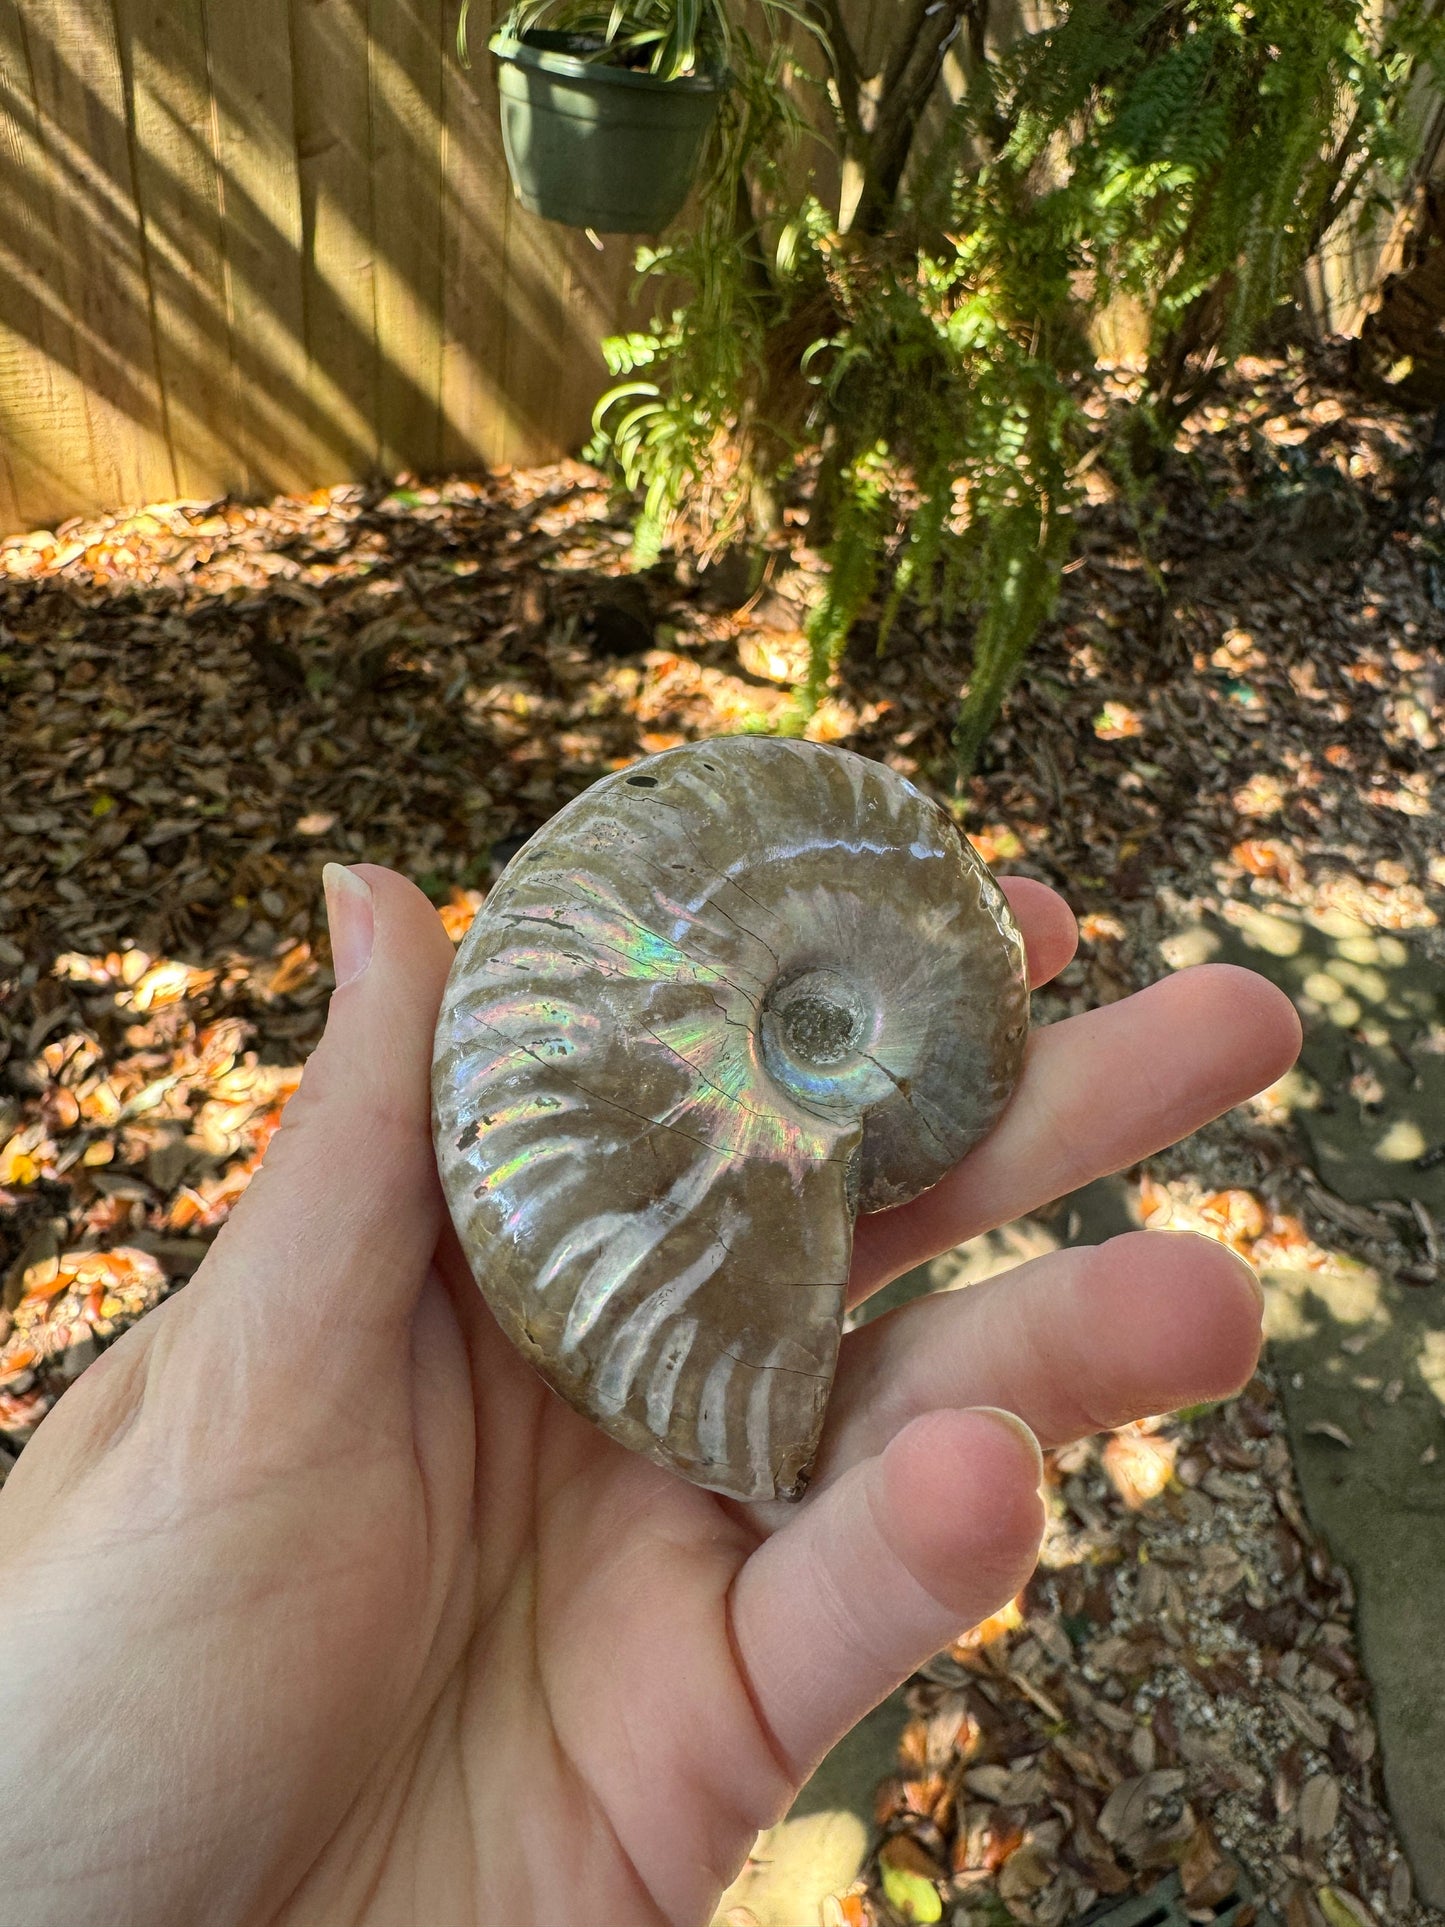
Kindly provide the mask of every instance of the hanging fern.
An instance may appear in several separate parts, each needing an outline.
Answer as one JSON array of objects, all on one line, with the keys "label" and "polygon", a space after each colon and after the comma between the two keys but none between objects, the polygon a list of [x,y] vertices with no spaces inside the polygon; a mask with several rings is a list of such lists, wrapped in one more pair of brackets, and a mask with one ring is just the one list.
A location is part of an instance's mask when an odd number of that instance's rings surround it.
[{"label": "hanging fern", "polygon": [[[621,384],[599,409],[597,445],[643,495],[638,552],[652,560],[683,518],[714,545],[769,533],[779,490],[801,453],[821,451],[811,533],[830,570],[809,626],[811,665],[801,704],[819,701],[857,621],[876,608],[884,641],[905,610],[934,625],[971,615],[972,662],[955,738],[961,769],[969,767],[1058,591],[1083,464],[1121,441],[1091,341],[1099,317],[1125,295],[1148,317],[1151,366],[1131,427],[1165,436],[1276,311],[1328,226],[1410,157],[1421,64],[1445,65],[1445,32],[1430,0],[1397,0],[1384,37],[1373,0],[1072,0],[1049,25],[1000,49],[989,42],[984,0],[904,8],[871,89],[832,0],[810,0],[806,11],[828,31],[829,69],[820,87],[808,48],[737,40],[739,81],[696,222],[639,263],[685,296],[646,333],[608,345]],[[967,82],[946,112],[928,111],[947,50],[968,29]],[[842,186],[828,203],[814,183],[832,171]],[[829,166],[808,165],[814,139],[832,152]]]},{"label": "hanging fern", "polygon": [[808,677],[802,692],[806,714],[811,712],[822,698],[854,626],[874,595],[888,532],[894,519],[888,479],[886,447],[882,443],[861,455],[845,474],[841,512],[828,557],[830,568],[826,594],[809,618],[805,632],[809,647]]}]

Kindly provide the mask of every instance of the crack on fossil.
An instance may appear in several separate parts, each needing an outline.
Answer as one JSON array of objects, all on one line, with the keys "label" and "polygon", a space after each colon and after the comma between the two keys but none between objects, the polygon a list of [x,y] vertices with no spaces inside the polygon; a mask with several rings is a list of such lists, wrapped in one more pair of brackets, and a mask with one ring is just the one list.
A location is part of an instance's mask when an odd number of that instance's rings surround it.
[{"label": "crack on fossil", "polygon": [[[721,984],[745,1001],[756,1020],[761,1018],[761,1001],[722,971],[699,960],[669,938],[661,937],[635,916],[618,909],[621,920],[661,942],[695,974],[691,980],[696,987],[706,991],[725,1024],[753,1034],[748,1021],[731,1016],[715,993],[715,986]],[[510,911],[505,913],[511,923],[539,925],[559,934],[569,935],[593,948],[630,962],[626,952],[579,928],[564,915],[547,916],[528,911]],[[887,1065],[869,1053],[860,1050],[856,1054],[880,1072],[892,1084],[912,1114],[947,1158],[954,1157],[954,1149],[920,1107],[913,1095]],[[766,1111],[747,1104],[739,1097],[722,1089],[664,1039],[640,1017],[632,1019],[649,1036],[726,1102],[733,1103],[748,1116],[767,1117]],[[805,1115],[828,1125],[837,1121],[827,1109],[809,1104],[797,1092],[788,1092],[789,1100]],[[746,1156],[746,1152],[725,1152],[664,1119],[655,1119],[651,1122],[728,1157]],[[597,966],[595,957],[558,948],[558,954],[585,968]],[[574,1078],[577,1089],[634,1117],[643,1115],[589,1090]],[[703,866],[752,901],[758,901],[714,866]],[[711,900],[726,918],[746,934],[756,936]],[[615,972],[616,980],[627,982],[640,981],[626,970]],[[783,968],[776,954],[761,937],[757,938],[780,969]],[[846,1162],[846,1158],[831,1157],[809,1163]],[[856,1119],[860,1126],[866,1122],[867,1111]]]},{"label": "crack on fossil", "polygon": [[[693,834],[682,827],[681,834],[693,851],[702,870],[714,876],[725,886],[733,888],[748,901],[754,904],[773,922],[782,924],[782,918],[743,886],[726,870],[707,859]],[[784,968],[779,954],[758,931],[730,915],[713,897],[710,901],[741,930],[762,946],[772,960],[775,970],[780,971]]]},{"label": "crack on fossil", "polygon": [[913,1115],[934,1140],[946,1157],[953,1157],[952,1148],[940,1134],[916,1102],[910,1088],[905,1088],[903,1083],[888,1066],[868,1053],[860,1050],[857,1054],[879,1071],[895,1088]]},{"label": "crack on fossil", "polygon": [[[740,1029],[752,1038],[752,1027],[746,1020],[732,1016],[714,992],[719,982],[744,1000],[757,1020],[761,1015],[761,1001],[755,1002],[750,992],[719,970],[696,961],[669,939],[662,940],[696,970],[707,974],[693,979],[695,987],[704,990],[728,1027]],[[640,1017],[634,1015],[629,1019],[687,1068],[701,1083],[752,1117],[767,1118],[770,1112],[745,1103],[741,1098],[719,1086]],[[508,912],[511,922],[539,923],[552,930],[573,936],[615,956],[626,957],[626,953],[581,931],[563,918],[551,918],[520,912]],[[787,1094],[802,1114],[837,1128],[837,1121],[829,1111],[810,1105],[795,1093]],[[586,968],[595,966],[595,959],[558,947],[557,954]],[[641,981],[624,971],[615,972],[615,980],[626,982]],[[832,1157],[808,1162],[839,1162]],[[654,1120],[665,1128],[673,1128],[661,1120]],[[645,929],[636,919],[626,919]]]},{"label": "crack on fossil", "polygon": [[[710,984],[707,988],[715,1007],[721,1015],[726,1026],[741,1029],[751,1037],[753,1034],[752,1027],[747,1020],[732,1015],[724,1004],[720,1002],[713,992],[713,988]],[[724,977],[723,982],[746,1002],[755,1019],[761,1016],[761,1005],[753,1002],[748,992]]]},{"label": "crack on fossil", "polygon": [[[784,1280],[772,1280],[769,1288],[845,1291],[847,1287],[847,1279],[841,1285],[830,1281]],[[737,1256],[733,1246],[719,1233],[715,1233],[711,1242],[720,1246],[731,1260]]]},{"label": "crack on fossil", "polygon": [[[523,911],[509,911],[505,914],[511,923],[539,925],[553,931],[569,934],[581,942],[630,962],[627,952],[607,942],[593,932],[581,930],[564,916],[549,916]],[[715,967],[698,961],[673,941],[657,934],[635,917],[619,912],[621,920],[663,944],[692,971],[699,974],[693,980],[702,983],[719,980],[728,981]],[[633,970],[618,973],[624,980],[641,981]],[[591,965],[593,959],[574,956],[573,961]]]},{"label": "crack on fossil", "polygon": [[[779,955],[757,931],[725,909],[714,894],[705,899],[706,908],[714,910],[745,937],[759,944],[768,954],[776,971],[781,971],[782,965]],[[698,868],[693,874],[711,875],[727,886],[739,888],[731,877],[717,866],[706,861],[693,838],[683,831],[697,856]],[[660,859],[651,859],[646,852],[641,852],[644,861],[650,863],[654,869],[661,871],[664,867]],[[759,983],[763,985],[761,973],[749,973],[756,975]],[[756,902],[745,890],[743,895]]]},{"label": "crack on fossil", "polygon": [[790,1367],[780,1363],[752,1361],[736,1354],[724,1346],[718,1346],[720,1356],[726,1356],[745,1369],[757,1372],[780,1372],[805,1378],[815,1382],[830,1383],[834,1373],[826,1371],[810,1371],[797,1367]]},{"label": "crack on fossil", "polygon": [[692,1075],[707,1088],[716,1092],[724,1101],[735,1104],[748,1116],[764,1119],[773,1122],[777,1121],[775,1113],[747,1104],[739,1095],[729,1092],[710,1078],[641,1018],[635,1020],[641,1029],[673,1057],[687,1068]]},{"label": "crack on fossil", "polygon": [[[782,924],[781,917],[743,887],[724,869],[706,857],[693,833],[687,829],[683,816],[683,805],[668,798],[658,797],[657,803],[670,812],[675,820],[678,835],[693,852],[701,871],[715,877],[724,885],[735,889],[774,922]],[[772,960],[776,971],[783,968],[779,955],[761,934],[728,913],[713,897],[707,900],[744,934],[760,944]],[[652,858],[643,850],[637,853],[660,870],[661,860]]]},{"label": "crack on fossil", "polygon": [[[647,1124],[654,1129],[664,1130],[695,1144],[708,1153],[724,1160],[746,1163],[756,1158],[756,1151],[727,1149],[698,1136],[666,1118],[650,1117],[589,1086],[554,1060],[545,1059],[523,1041],[514,1037],[475,1013],[470,1020],[507,1045],[510,1049],[519,1051],[551,1074],[569,1084],[586,1098]],[[847,1161],[834,1156],[820,1158],[805,1158],[804,1162],[816,1168]]]}]

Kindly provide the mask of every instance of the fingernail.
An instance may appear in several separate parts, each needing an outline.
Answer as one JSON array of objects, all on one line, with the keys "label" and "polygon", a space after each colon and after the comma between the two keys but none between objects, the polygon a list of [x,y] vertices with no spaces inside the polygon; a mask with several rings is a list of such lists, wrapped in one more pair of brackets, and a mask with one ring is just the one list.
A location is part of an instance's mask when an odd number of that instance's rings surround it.
[{"label": "fingernail", "polygon": [[357,980],[369,966],[374,940],[374,907],[371,888],[356,871],[335,863],[324,865],[323,882],[337,989]]},{"label": "fingernail", "polygon": [[1263,1314],[1266,1304],[1266,1295],[1262,1283],[1254,1266],[1238,1252],[1229,1247],[1224,1247],[1235,1261],[1242,1275],[1248,1282],[1256,1300],[1259,1311]]},{"label": "fingernail", "polygon": [[1041,1485],[1044,1477],[1044,1461],[1039,1441],[1030,1427],[1017,1415],[1001,1408],[980,1407],[970,1408],[973,1415],[983,1417],[1000,1423],[1009,1429],[1025,1446],[1034,1464],[1036,1471],[1036,1483]]}]

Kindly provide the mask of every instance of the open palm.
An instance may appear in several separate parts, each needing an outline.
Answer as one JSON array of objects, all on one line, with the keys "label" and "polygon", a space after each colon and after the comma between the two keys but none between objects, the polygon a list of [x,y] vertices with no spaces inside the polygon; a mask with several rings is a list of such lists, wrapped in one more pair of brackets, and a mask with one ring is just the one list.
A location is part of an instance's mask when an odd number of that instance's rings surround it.
[{"label": "open palm", "polygon": [[[705,1922],[719,1892],[822,1753],[918,1663],[1014,1593],[1032,1566],[1042,1525],[1037,1438],[1047,1443],[1236,1388],[1253,1369],[1260,1296],[1244,1265],[1194,1237],[1142,1233],[1040,1260],[990,1284],[895,1311],[845,1339],[819,1474],[801,1506],[744,1507],[688,1486],[610,1443],[556,1399],[502,1340],[444,1226],[427,1125],[430,1039],[451,950],[430,905],[402,879],[368,866],[340,896],[358,969],[335,997],[327,1032],[256,1181],[189,1289],[126,1336],[64,1397],[0,1494],[0,1874],[13,1927],[153,1927],[273,1922],[305,1927],[622,1927]],[[931,1194],[859,1225],[854,1283],[859,1298],[912,1264],[1162,1146],[1275,1078],[1292,1059],[1299,1035],[1289,1003],[1248,972],[1206,967],[1034,1036],[1021,1088],[993,1136]],[[1009,884],[1037,984],[1068,961],[1073,919],[1041,885]]]}]

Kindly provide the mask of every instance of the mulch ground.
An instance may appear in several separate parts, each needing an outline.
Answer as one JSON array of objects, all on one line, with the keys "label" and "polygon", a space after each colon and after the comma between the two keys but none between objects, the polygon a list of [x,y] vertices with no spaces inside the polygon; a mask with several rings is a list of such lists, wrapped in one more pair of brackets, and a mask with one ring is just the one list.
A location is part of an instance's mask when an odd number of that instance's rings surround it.
[{"label": "mulch ground", "polygon": [[[767,587],[739,609],[727,566],[626,578],[627,518],[590,469],[567,465],[390,489],[349,487],[269,504],[166,504],[0,542],[0,826],[0,1475],[66,1384],[121,1328],[188,1278],[255,1169],[322,1025],[331,981],[319,882],[326,860],[386,862],[419,879],[459,937],[517,842],[603,772],[688,738],[781,722],[817,571],[806,551],[779,549]],[[1060,887],[1082,918],[1081,956],[1036,1005],[1041,1022],[1122,995],[1161,972],[1160,944],[1200,909],[1274,901],[1396,932],[1439,956],[1445,877],[1438,773],[1445,693],[1445,533],[1416,453],[1423,425],[1356,396],[1329,356],[1251,365],[1192,429],[1144,520],[1098,479],[1061,604],[969,788],[967,828],[990,861]],[[1091,1901],[1180,1870],[1190,1902],[1207,1910],[1247,1865],[1289,1927],[1421,1921],[1383,1804],[1367,1690],[1354,1653],[1349,1588],[1299,1512],[1274,1392],[1265,1378],[1231,1406],[1054,1455],[1051,1548],[1017,1614],[943,1658],[920,1681],[899,1778],[879,1795],[884,1838],[867,1886],[834,1902],[840,1919],[1065,1922]],[[1429,1214],[1351,1220],[1309,1183],[1285,1113],[1265,1100],[1135,1176],[1152,1222],[1201,1222],[1253,1255],[1344,1252],[1419,1273],[1439,1256]],[[810,729],[947,791],[949,718],[967,671],[966,637],[899,633],[881,657],[865,628]]]}]

